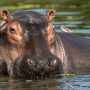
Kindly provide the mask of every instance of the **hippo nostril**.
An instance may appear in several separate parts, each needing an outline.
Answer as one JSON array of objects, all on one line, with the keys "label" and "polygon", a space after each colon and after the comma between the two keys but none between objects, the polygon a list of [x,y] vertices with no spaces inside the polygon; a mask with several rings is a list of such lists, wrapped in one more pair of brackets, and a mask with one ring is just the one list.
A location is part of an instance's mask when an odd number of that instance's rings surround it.
[{"label": "hippo nostril", "polygon": [[40,67],[44,67],[46,65],[46,61],[44,60],[45,61],[40,60],[39,63]]},{"label": "hippo nostril", "polygon": [[48,60],[45,59],[41,60],[39,58],[37,67],[42,68],[40,69],[44,69],[48,67],[49,67]]},{"label": "hippo nostril", "polygon": [[50,64],[52,65],[52,66],[56,64],[58,62],[56,60],[52,60]]},{"label": "hippo nostril", "polygon": [[29,65],[35,65],[35,62],[33,60],[29,59],[27,60]]}]

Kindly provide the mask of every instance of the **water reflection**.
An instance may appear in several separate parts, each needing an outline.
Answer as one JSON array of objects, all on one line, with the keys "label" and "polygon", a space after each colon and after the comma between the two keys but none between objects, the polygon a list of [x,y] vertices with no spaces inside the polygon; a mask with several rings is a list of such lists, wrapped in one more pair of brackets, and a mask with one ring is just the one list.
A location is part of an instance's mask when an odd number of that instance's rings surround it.
[{"label": "water reflection", "polygon": [[[6,90],[4,89],[9,90],[58,90],[58,84],[57,80],[52,79],[50,80],[39,80],[35,81],[29,80],[14,80],[7,78],[7,80],[4,78],[3,77],[1,82],[0,80],[0,90]],[[3,81],[3,82],[2,83],[2,81]]]},{"label": "water reflection", "polygon": [[[67,77],[65,77],[62,79],[60,80],[61,79],[57,80],[58,82],[61,82],[62,81],[64,82],[64,85],[63,88],[61,90],[90,90],[90,75],[77,75],[78,76],[72,77],[72,78],[67,78]],[[60,90],[60,89],[59,89]]]},{"label": "water reflection", "polygon": [[73,77],[63,77],[58,79],[54,79],[40,80],[32,81],[34,80],[18,80],[20,79],[16,80],[12,79],[3,77],[0,77],[0,90],[90,90],[90,75],[77,75]]},{"label": "water reflection", "polygon": [[57,12],[57,15],[77,15],[81,13],[82,12]]}]

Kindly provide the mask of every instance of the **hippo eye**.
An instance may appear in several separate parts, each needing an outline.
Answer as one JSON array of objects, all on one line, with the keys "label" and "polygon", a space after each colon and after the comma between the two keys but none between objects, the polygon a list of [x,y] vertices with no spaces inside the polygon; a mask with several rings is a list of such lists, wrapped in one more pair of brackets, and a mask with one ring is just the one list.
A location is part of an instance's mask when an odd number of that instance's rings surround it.
[{"label": "hippo eye", "polygon": [[11,28],[10,29],[10,33],[15,33],[16,32],[15,29]]}]

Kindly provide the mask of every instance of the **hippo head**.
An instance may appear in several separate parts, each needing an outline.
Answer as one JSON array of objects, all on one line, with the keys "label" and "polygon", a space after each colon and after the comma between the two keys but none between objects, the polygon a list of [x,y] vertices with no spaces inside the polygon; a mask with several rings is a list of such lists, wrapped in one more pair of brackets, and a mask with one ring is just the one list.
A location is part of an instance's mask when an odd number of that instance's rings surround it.
[{"label": "hippo head", "polygon": [[51,46],[54,41],[55,37],[54,27],[51,22],[51,21],[55,16],[55,10],[51,9],[53,10],[48,11],[46,15],[43,15],[37,12],[28,10],[24,11],[20,11],[15,13],[16,14],[10,15],[10,13],[6,10],[4,10],[2,14],[3,19],[5,22],[7,26],[6,30],[8,37],[9,42],[14,44],[15,45],[19,46],[20,45],[24,47],[25,49],[24,55],[19,56],[15,61],[14,59],[13,75],[17,77],[17,76],[20,77],[38,78],[48,77],[55,74],[60,72],[62,65],[61,67],[61,63],[58,57],[55,56],[51,51]]},{"label": "hippo head", "polygon": [[[37,34],[42,32],[44,35],[47,30],[48,25],[49,21],[52,19],[49,17],[48,16],[50,15],[45,16],[47,15],[43,15],[38,13],[34,11],[28,11],[30,10],[22,11],[21,11],[14,13],[12,16],[8,10],[3,10],[0,12],[0,16],[1,16],[3,20],[0,24],[0,32],[4,32],[7,36],[7,38],[10,44],[17,45],[26,45],[26,43],[29,43],[29,45],[31,40],[34,41],[31,39],[34,34],[35,37],[34,33]],[[50,20],[48,19],[50,18]]]}]

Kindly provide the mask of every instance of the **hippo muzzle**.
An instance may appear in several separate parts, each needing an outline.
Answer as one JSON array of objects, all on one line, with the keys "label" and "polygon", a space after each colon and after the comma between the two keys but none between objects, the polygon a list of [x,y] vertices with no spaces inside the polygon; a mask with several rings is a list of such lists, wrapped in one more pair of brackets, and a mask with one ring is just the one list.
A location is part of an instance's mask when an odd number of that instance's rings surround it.
[{"label": "hippo muzzle", "polygon": [[34,79],[42,79],[46,77],[52,77],[52,76],[57,74],[60,73],[61,73],[61,71],[60,62],[56,59],[50,59],[52,60],[48,59],[42,59],[44,60],[31,58],[25,56],[24,58],[20,60],[21,59],[16,60],[15,64],[14,65],[14,70],[13,68],[15,77],[18,77],[16,76],[21,77],[22,77]]},{"label": "hippo muzzle", "polygon": [[27,59],[27,61],[30,67],[34,69],[34,70],[38,70],[42,69],[45,70],[53,69],[53,66],[56,66],[57,64],[56,58],[55,60],[38,60],[40,59],[35,60]]}]

